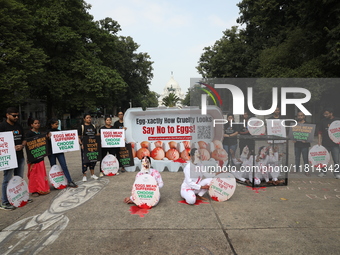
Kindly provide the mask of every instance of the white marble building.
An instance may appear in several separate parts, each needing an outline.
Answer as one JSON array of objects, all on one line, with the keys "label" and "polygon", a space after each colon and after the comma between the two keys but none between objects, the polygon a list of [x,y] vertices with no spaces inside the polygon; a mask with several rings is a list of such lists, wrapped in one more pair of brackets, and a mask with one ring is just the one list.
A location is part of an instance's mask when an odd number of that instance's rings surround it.
[{"label": "white marble building", "polygon": [[[175,81],[173,75],[171,75],[171,77],[164,88],[163,92],[159,98],[158,101],[158,105],[161,106],[162,106],[162,100],[163,98],[168,96],[171,93],[173,93],[182,100],[183,100],[185,96],[180,87],[178,83],[178,82]],[[179,107],[183,106],[182,105],[181,102],[179,102],[175,105]]]}]

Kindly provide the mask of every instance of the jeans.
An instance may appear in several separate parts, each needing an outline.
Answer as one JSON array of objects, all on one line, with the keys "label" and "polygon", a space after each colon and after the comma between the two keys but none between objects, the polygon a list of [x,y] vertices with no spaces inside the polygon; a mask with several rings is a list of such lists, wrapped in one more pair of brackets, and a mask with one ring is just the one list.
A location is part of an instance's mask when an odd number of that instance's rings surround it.
[{"label": "jeans", "polygon": [[[305,165],[307,164],[308,166],[308,154],[309,148],[307,147],[294,147],[295,153],[295,164],[296,170],[298,173],[301,169],[305,169]],[[302,153],[302,156],[304,164],[301,168],[300,165],[300,159]]]},{"label": "jeans", "polygon": [[58,153],[56,154],[52,154],[48,156],[50,162],[50,166],[56,165],[56,159],[58,159],[60,165],[63,171],[65,176],[69,183],[73,181],[72,180],[67,166],[65,158],[64,153]]},{"label": "jeans", "polygon": [[[339,169],[339,159],[340,149],[339,145],[334,145],[336,146],[324,146],[332,156],[333,162],[334,160],[333,170],[333,174],[336,175],[340,174]],[[327,171],[327,169],[324,169],[323,172],[326,173]],[[337,169],[335,172],[334,169]]]},{"label": "jeans", "polygon": [[12,177],[14,172],[14,176],[19,176],[22,178],[23,178],[25,162],[25,160],[24,158],[20,158],[19,160],[18,158],[18,167],[14,169],[4,170],[4,176],[2,186],[2,203],[8,203],[7,193],[7,189],[8,183]]},{"label": "jeans", "polygon": [[233,144],[235,145],[223,145],[224,150],[228,153],[228,164],[230,165],[234,165],[232,159],[231,155],[230,150],[234,150],[233,151],[236,155],[237,144]]}]

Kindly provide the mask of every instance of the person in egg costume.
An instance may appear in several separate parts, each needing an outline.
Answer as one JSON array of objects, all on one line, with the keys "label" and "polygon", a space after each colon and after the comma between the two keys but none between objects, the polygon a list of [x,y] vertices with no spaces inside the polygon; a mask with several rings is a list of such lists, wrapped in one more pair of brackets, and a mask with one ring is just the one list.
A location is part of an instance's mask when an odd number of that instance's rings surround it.
[{"label": "person in egg costume", "polygon": [[202,166],[200,157],[201,157],[199,150],[194,148],[190,151],[191,161],[187,164],[183,170],[185,178],[181,186],[181,192],[180,190],[181,197],[185,199],[186,203],[191,204],[191,205],[196,203],[196,198],[204,200],[208,200],[202,196],[208,191],[212,178],[203,179],[203,172],[200,170]]},{"label": "person in egg costume", "polygon": [[[162,188],[164,185],[162,178],[159,172],[155,169],[151,168],[151,161],[150,157],[146,156],[144,156],[141,161],[142,161],[142,167],[140,171],[141,172],[138,172],[135,178],[145,174],[148,174],[155,178],[159,188]],[[131,196],[124,199],[124,201],[125,203],[130,204],[134,203],[133,197]]]}]

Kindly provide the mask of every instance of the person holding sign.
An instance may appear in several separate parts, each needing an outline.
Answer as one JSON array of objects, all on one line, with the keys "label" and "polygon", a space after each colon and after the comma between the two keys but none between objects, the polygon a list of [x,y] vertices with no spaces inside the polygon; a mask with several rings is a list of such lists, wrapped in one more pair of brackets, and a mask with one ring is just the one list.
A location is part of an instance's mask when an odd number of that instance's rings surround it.
[{"label": "person holding sign", "polygon": [[[50,189],[47,177],[44,159],[44,157],[33,162],[28,162],[28,171],[27,175],[28,179],[28,184],[29,192],[32,193],[32,196],[36,197],[40,195],[45,195],[50,193]],[[40,126],[40,120],[32,118],[30,125],[31,126],[31,130],[26,134],[26,138],[28,138],[36,136],[40,134],[39,130]]]},{"label": "person holding sign", "polygon": [[[74,183],[74,182],[71,177],[67,166],[65,157],[64,153],[60,153],[52,154],[52,153],[48,156],[50,163],[50,165],[51,167],[57,164],[57,158],[59,162],[59,163],[68,182],[68,187],[75,188],[79,187]],[[61,131],[58,129],[59,123],[59,121],[58,120],[53,118],[48,123],[48,128],[49,130],[47,135],[49,136],[47,137],[51,137],[51,132],[57,131]]]},{"label": "person holding sign", "polygon": [[[104,175],[103,171],[102,170],[102,161],[105,156],[109,153],[109,154],[114,155],[116,154],[116,152],[115,148],[101,148],[102,152],[102,156],[100,164],[100,173],[99,177],[103,177]],[[105,125],[103,126],[99,129],[99,133],[100,133],[102,129],[113,129],[112,123],[112,119],[111,116],[107,115],[105,117]]]},{"label": "person holding sign", "polygon": [[[295,157],[295,166],[297,170],[300,169],[300,160],[301,154],[303,159],[304,165],[308,165],[308,153],[310,145],[310,143],[305,141],[301,141],[293,140],[294,145]],[[297,116],[297,123],[300,124],[307,124],[307,122],[305,120],[305,115],[302,111],[298,111]],[[306,171],[305,174],[308,176],[310,176],[309,172]],[[302,168],[305,169],[305,167]]]},{"label": "person holding sign", "polygon": [[[155,178],[159,188],[162,188],[164,185],[162,178],[159,172],[155,169],[151,168],[151,160],[149,156],[144,156],[141,160],[142,163],[140,172],[138,173],[137,174],[135,178],[136,179],[140,176],[145,175],[143,174],[148,174]],[[133,198],[132,196],[131,196],[124,199],[124,202],[128,204],[134,203]]]},{"label": "person holding sign", "polygon": [[[116,129],[122,129],[126,130],[128,128],[124,126],[124,122],[123,120],[124,114],[121,110],[119,113],[118,111],[118,117],[119,119],[114,123],[113,128]],[[117,157],[119,153],[120,148],[116,148],[115,150],[116,156]],[[122,165],[121,164],[120,162],[120,166],[121,172],[125,172],[126,171]]]},{"label": "person holding sign", "polygon": [[7,119],[0,124],[0,132],[4,132],[9,131],[13,132],[15,148],[16,152],[17,164],[17,168],[6,170],[3,171],[4,175],[2,185],[2,202],[0,206],[0,209],[12,210],[16,208],[10,204],[7,197],[7,188],[8,184],[14,173],[14,176],[19,176],[23,179],[25,161],[24,158],[23,149],[26,145],[26,141],[23,128],[18,122],[19,116],[19,111],[16,107],[11,107],[7,109],[6,117]]},{"label": "person holding sign", "polygon": [[[321,145],[325,147],[332,156],[334,163],[333,167],[332,168],[334,175],[336,179],[340,179],[339,164],[340,164],[339,157],[340,151],[339,144],[334,143],[330,138],[328,132],[329,127],[331,123],[337,120],[339,120],[340,119],[334,116],[333,115],[333,109],[331,108],[326,108],[323,113],[323,114],[325,118],[321,120],[321,123],[319,124],[318,141],[318,145]],[[321,177],[325,177],[327,172],[327,169],[325,169],[317,176]]]},{"label": "person holding sign", "polygon": [[81,147],[82,167],[83,178],[82,181],[85,182],[87,181],[86,172],[87,172],[87,168],[89,168],[91,173],[91,178],[92,178],[96,180],[99,178],[94,174],[94,170],[96,163],[97,162],[93,162],[85,163],[84,161],[85,157],[84,153],[84,149],[83,140],[86,135],[90,138],[95,138],[96,133],[96,129],[94,125],[91,123],[92,119],[90,114],[85,114],[83,119],[84,123],[84,124],[80,126],[78,130],[79,138],[79,143]]},{"label": "person holding sign", "polygon": [[[232,114],[228,114],[227,117],[227,121],[229,121],[225,124],[224,133],[223,146],[224,150],[228,153],[228,158],[230,159],[231,157],[231,151],[236,151],[238,142],[237,139],[238,131],[239,131],[237,127],[234,123],[234,115]],[[234,163],[230,160],[229,159],[228,164],[230,161],[230,165],[232,165]]]},{"label": "person holding sign", "polygon": [[181,197],[185,199],[186,203],[191,205],[196,203],[196,197],[203,200],[208,200],[202,196],[208,191],[210,183],[212,179],[208,178],[203,179],[203,174],[202,170],[201,157],[199,150],[196,148],[192,148],[190,152],[190,161],[185,167],[183,171],[184,173],[184,180],[181,186]]}]

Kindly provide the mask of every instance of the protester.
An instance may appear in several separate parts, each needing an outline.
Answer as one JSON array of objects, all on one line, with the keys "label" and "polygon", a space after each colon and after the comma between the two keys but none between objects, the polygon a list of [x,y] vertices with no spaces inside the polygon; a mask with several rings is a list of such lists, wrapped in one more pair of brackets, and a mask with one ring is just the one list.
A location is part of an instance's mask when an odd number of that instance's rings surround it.
[{"label": "protester", "polygon": [[6,112],[6,121],[3,121],[0,125],[0,132],[4,132],[9,131],[13,132],[15,147],[18,167],[14,169],[3,170],[4,175],[2,185],[2,202],[0,206],[0,209],[12,210],[16,208],[10,204],[7,197],[7,188],[8,184],[14,173],[14,176],[19,176],[23,179],[25,161],[24,158],[23,149],[26,145],[26,141],[24,133],[22,126],[18,123],[19,113],[18,109],[14,107],[9,107]]},{"label": "protester", "polygon": [[[56,161],[58,159],[60,165],[68,182],[68,187],[75,188],[79,187],[74,183],[74,182],[71,177],[67,166],[65,157],[64,153],[59,153],[53,154],[51,150],[51,152],[49,156],[48,156],[50,164],[51,167],[57,164]],[[58,120],[53,118],[54,119],[49,120],[48,125],[48,137],[50,138],[52,134],[51,133],[51,132],[60,131],[58,128],[59,124],[59,121]]]},{"label": "protester", "polygon": [[[295,159],[295,167],[296,171],[299,171],[301,169],[300,166],[300,160],[301,154],[303,159],[304,165],[302,169],[305,169],[305,165],[308,165],[308,153],[310,145],[310,143],[309,142],[301,141],[297,141],[293,140],[294,145]],[[307,124],[306,120],[305,119],[306,116],[305,115],[302,111],[298,111],[296,120],[298,124]],[[309,172],[305,170],[305,174],[308,176],[310,176]]]},{"label": "protester", "polygon": [[[109,154],[114,155],[116,154],[116,152],[115,148],[101,148],[101,154],[102,156],[100,164],[100,173],[99,177],[103,177],[104,175],[104,174],[101,168],[102,164],[102,161],[105,156],[109,153]],[[113,128],[112,124],[111,126],[112,120],[111,116],[107,115],[105,117],[105,125],[103,126],[99,129],[99,133],[100,133],[102,129],[113,129]]]},{"label": "protester", "polygon": [[[28,179],[28,188],[33,197],[37,197],[40,195],[45,195],[50,193],[50,189],[46,172],[44,158],[43,158],[33,162],[28,162],[28,171],[27,175]],[[30,124],[31,130],[26,134],[26,138],[30,138],[40,134],[39,130],[40,128],[40,120],[33,118],[31,118],[31,122]]]},{"label": "protester", "polygon": [[85,182],[87,181],[86,172],[87,172],[87,168],[89,168],[91,173],[91,178],[92,178],[96,180],[99,178],[94,174],[94,170],[96,163],[97,162],[84,163],[85,157],[84,152],[83,139],[85,136],[89,136],[89,138],[95,138],[96,133],[96,129],[94,125],[91,123],[92,119],[90,114],[84,114],[84,119],[83,117],[84,124],[82,125],[78,128],[79,142],[81,149],[82,169],[83,177],[82,181]]},{"label": "protester", "polygon": [[[159,188],[162,188],[164,185],[162,178],[159,172],[155,169],[151,168],[151,161],[150,157],[146,156],[145,156],[141,159],[142,163],[142,166],[140,172],[138,172],[135,178],[136,180],[136,178],[145,174],[148,174],[155,178],[156,181]],[[128,204],[134,203],[134,201],[132,196],[131,196],[124,199],[124,202]]]},{"label": "protester", "polygon": [[[240,154],[244,153],[243,152],[244,147],[247,146],[250,151],[251,154],[253,155],[255,151],[255,142],[252,138],[251,140],[251,134],[249,133],[248,126],[249,116],[248,112],[244,112],[243,116],[244,122],[243,126],[239,130],[238,134],[240,134],[239,146],[240,150]],[[247,139],[242,139],[242,135],[243,137],[247,137]]]},{"label": "protester", "polygon": [[[328,134],[328,129],[330,125],[333,121],[339,120],[340,119],[334,116],[333,115],[333,109],[331,108],[326,108],[323,112],[324,119],[322,119],[319,125],[318,140],[318,145],[321,145],[325,147],[332,156],[332,158],[334,162],[333,169],[337,169],[336,168],[335,166],[339,166],[339,152],[340,154],[339,144],[334,143],[330,138]],[[323,169],[318,176],[321,177],[325,177],[327,172],[327,169]],[[334,171],[333,173],[336,179],[340,179],[340,174],[338,171]]]},{"label": "protester", "polygon": [[[224,131],[223,147],[228,154],[228,158],[231,159],[231,151],[233,151],[235,152],[237,148],[237,141],[238,129],[234,122],[234,115],[232,114],[228,114],[227,117],[227,121],[229,121],[225,124]],[[233,164],[232,159],[227,162],[229,163],[229,161],[232,166]]]},{"label": "protester", "polygon": [[185,199],[186,203],[191,204],[191,205],[196,203],[196,197],[203,200],[208,200],[202,196],[208,191],[210,184],[212,180],[211,178],[207,178],[203,179],[203,174],[201,161],[201,157],[200,152],[196,148],[192,148],[190,152],[190,161],[183,170],[184,176],[184,180],[181,186],[181,197]]},{"label": "protester", "polygon": [[[119,113],[118,111],[118,115],[119,119],[114,123],[113,128],[116,129],[122,129],[126,130],[128,128],[124,126],[124,119],[123,121],[124,114],[121,110]],[[120,171],[123,172],[127,171],[123,167],[120,162],[119,163],[120,167]],[[119,152],[120,148],[116,148],[115,151],[115,155],[117,156]]]}]

